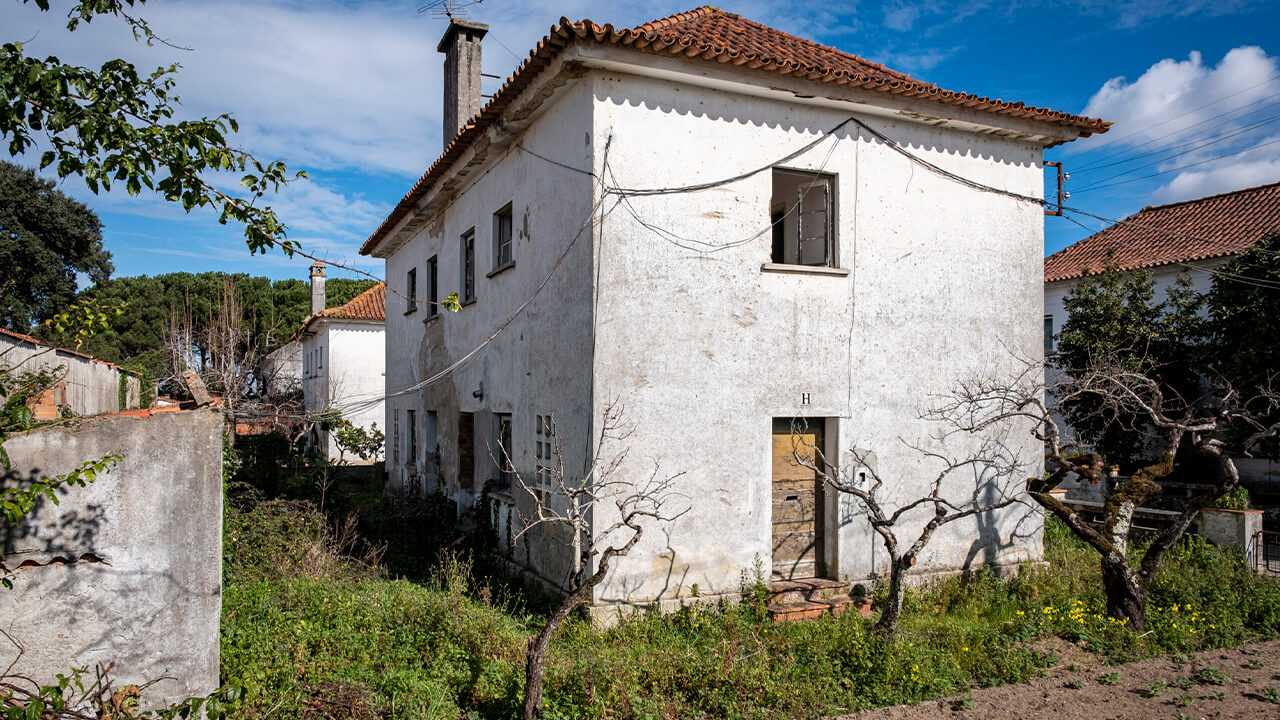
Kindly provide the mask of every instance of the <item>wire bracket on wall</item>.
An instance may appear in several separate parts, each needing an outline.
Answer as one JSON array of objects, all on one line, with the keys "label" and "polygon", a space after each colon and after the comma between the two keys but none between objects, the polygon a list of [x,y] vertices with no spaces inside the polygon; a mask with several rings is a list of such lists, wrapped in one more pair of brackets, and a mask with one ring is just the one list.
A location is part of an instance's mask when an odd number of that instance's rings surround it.
[{"label": "wire bracket on wall", "polygon": [[1062,216],[1064,200],[1070,198],[1070,192],[1064,192],[1064,185],[1065,181],[1069,180],[1069,174],[1063,172],[1063,166],[1061,162],[1046,161],[1043,163],[1045,167],[1052,167],[1056,169],[1056,209],[1050,209],[1053,203],[1045,202],[1044,215],[1053,216]]}]

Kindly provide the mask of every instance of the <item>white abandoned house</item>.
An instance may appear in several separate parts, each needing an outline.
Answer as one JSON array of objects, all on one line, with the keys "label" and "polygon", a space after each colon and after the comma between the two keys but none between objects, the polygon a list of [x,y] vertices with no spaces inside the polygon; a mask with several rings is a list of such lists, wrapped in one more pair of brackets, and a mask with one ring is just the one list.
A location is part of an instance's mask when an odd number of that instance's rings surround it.
[{"label": "white abandoned house", "polygon": [[[384,391],[385,326],[386,314],[385,283],[379,283],[341,306],[325,309],[325,271],[322,262],[311,266],[311,315],[294,335],[293,341],[300,343],[304,409],[310,413],[336,409],[354,425],[369,430],[375,425],[383,427],[385,412],[382,396]],[[339,459],[340,451],[330,433],[317,429],[317,441],[328,459]],[[348,455],[344,458],[354,465],[367,462],[356,456]]]},{"label": "white abandoned house", "polygon": [[1212,284],[1213,270],[1268,236],[1280,231],[1280,182],[1187,201],[1149,207],[1044,259],[1044,347],[1046,352],[1053,352],[1056,335],[1069,317],[1062,301],[1085,275],[1100,272],[1109,261],[1117,270],[1128,271],[1147,268],[1152,274],[1156,299],[1161,301],[1181,273],[1188,272],[1197,293],[1207,293]]},{"label": "white abandoned house", "polygon": [[[655,524],[594,591],[593,604],[676,604],[691,596],[733,596],[758,558],[766,576],[860,582],[888,570],[881,544],[858,507],[792,462],[791,423],[801,418],[831,460],[857,447],[873,454],[880,473],[900,481],[889,500],[904,503],[925,493],[936,469],[903,442],[932,442],[939,429],[918,419],[918,407],[965,376],[1011,365],[1010,351],[1039,359],[1043,214],[1041,205],[971,186],[927,169],[909,155],[976,183],[1039,198],[1044,148],[1107,129],[1103,121],[940,89],[879,65],[707,6],[631,29],[562,20],[482,109],[479,48],[487,26],[454,20],[445,34],[445,149],[361,249],[386,261],[387,282],[406,300],[387,317],[388,472],[390,485],[441,491],[465,509],[483,493],[526,516],[532,500],[495,460],[506,447],[518,476],[535,485],[549,464],[552,426],[569,474],[582,471],[597,451],[607,459],[627,450],[617,474],[637,481],[676,474],[689,510],[672,524]],[[1020,504],[941,530],[920,560],[920,570],[943,572],[979,564],[1016,565],[1041,558],[1042,516]],[[554,585],[563,585],[571,559],[566,537],[529,533],[512,550],[513,558]],[[620,407],[630,436],[598,449],[602,413]],[[1021,428],[1003,438],[1038,475],[1040,449]],[[434,304],[456,290],[463,307],[455,314]],[[592,520],[601,529],[616,519],[599,505]],[[970,476],[965,498],[983,481]]]}]

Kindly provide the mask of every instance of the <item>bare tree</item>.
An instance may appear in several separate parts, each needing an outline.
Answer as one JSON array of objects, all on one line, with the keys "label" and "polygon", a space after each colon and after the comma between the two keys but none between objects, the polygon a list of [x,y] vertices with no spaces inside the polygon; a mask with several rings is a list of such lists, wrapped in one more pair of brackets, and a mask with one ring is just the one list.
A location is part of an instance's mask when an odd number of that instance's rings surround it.
[{"label": "bare tree", "polygon": [[[932,411],[933,416],[948,423],[957,431],[974,434],[1019,418],[1029,420],[1032,434],[1044,444],[1046,474],[1026,481],[1029,495],[1099,554],[1109,617],[1124,621],[1134,632],[1144,629],[1148,591],[1167,552],[1188,529],[1198,513],[1238,486],[1239,474],[1218,433],[1222,422],[1237,420],[1254,428],[1243,449],[1246,454],[1279,428],[1255,422],[1257,408],[1280,408],[1280,397],[1268,387],[1243,405],[1231,391],[1215,407],[1170,396],[1157,380],[1116,362],[1103,360],[1071,377],[1064,377],[1046,393],[1043,364],[1023,360],[1023,368],[1013,379],[981,378],[961,385]],[[1050,493],[1070,477],[1094,484],[1102,478],[1103,458],[1081,442],[1065,438],[1053,407],[1046,403],[1046,394],[1059,403],[1088,397],[1101,412],[1130,427],[1148,422],[1157,432],[1148,442],[1156,444],[1160,460],[1136,471],[1128,482],[1103,503],[1101,529],[1093,527],[1071,507]],[[1175,456],[1183,460],[1194,460],[1207,472],[1201,490],[1188,499],[1175,519],[1156,536],[1136,564],[1129,557],[1134,512],[1163,491],[1160,481],[1173,473]]]},{"label": "bare tree", "polygon": [[[524,720],[533,720],[540,715],[546,655],[552,635],[576,608],[592,600],[592,590],[607,578],[613,559],[627,555],[642,538],[647,523],[670,523],[688,511],[688,506],[673,510],[685,497],[674,490],[675,482],[685,473],[663,476],[656,463],[648,477],[635,478],[620,472],[629,450],[624,446],[609,458],[603,454],[627,441],[633,430],[623,426],[621,407],[611,403],[604,411],[594,453],[579,479],[566,471],[562,440],[556,433],[553,420],[542,430],[550,445],[532,482],[514,469],[506,448],[498,448],[502,456],[500,467],[513,476],[515,485],[533,500],[530,514],[522,517],[522,528],[512,542],[538,527],[561,528],[570,534],[571,564],[565,584],[566,595],[538,635],[530,638],[527,655]],[[611,513],[616,511],[616,519],[603,527],[594,527],[593,521]]]},{"label": "bare tree", "polygon": [[[1009,481],[1017,476],[1021,468],[1017,458],[1000,442],[985,442],[978,451],[955,457],[903,441],[907,446],[938,467],[923,494],[894,507],[889,506],[886,489],[911,487],[911,479],[899,477],[887,483],[872,452],[855,448],[848,451],[842,464],[831,463],[804,432],[804,428],[792,423],[793,458],[801,465],[815,471],[834,489],[855,499],[867,515],[872,528],[880,537],[890,560],[887,598],[875,627],[882,633],[892,633],[900,620],[905,593],[907,576],[938,529],[949,523],[1000,509],[1020,501],[1020,491],[1009,493]],[[967,475],[973,483],[971,492],[955,493],[962,475]],[[918,509],[926,513],[922,526]],[[982,502],[983,494],[996,499]]]}]

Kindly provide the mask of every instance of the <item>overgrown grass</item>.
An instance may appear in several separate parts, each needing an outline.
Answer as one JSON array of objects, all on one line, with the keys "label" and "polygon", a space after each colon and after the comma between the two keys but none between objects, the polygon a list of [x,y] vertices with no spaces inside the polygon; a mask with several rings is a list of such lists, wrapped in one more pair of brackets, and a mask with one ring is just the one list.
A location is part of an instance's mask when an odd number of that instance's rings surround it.
[{"label": "overgrown grass", "polygon": [[[580,618],[569,622],[553,644],[547,669],[546,718],[809,717],[962,693],[971,687],[1015,682],[1041,674],[1057,660],[1037,648],[1050,636],[1081,643],[1105,662],[1275,637],[1280,628],[1280,584],[1251,574],[1240,556],[1189,539],[1171,553],[1153,591],[1147,634],[1140,637],[1104,616],[1096,556],[1052,522],[1045,541],[1049,568],[1027,570],[1021,577],[1002,581],[985,571],[910,593],[901,632],[888,640],[871,632],[868,621],[853,614],[804,623],[775,624],[757,606],[689,608],[674,614],[644,613],[605,631]],[[448,555],[422,582],[383,579],[374,569],[347,556],[302,505],[229,514],[228,575],[224,598],[223,677],[246,688],[249,717],[325,717],[321,711],[352,717],[509,718],[519,713],[525,644],[543,619],[503,586],[473,577],[468,564]],[[314,561],[317,543],[329,559]]]}]

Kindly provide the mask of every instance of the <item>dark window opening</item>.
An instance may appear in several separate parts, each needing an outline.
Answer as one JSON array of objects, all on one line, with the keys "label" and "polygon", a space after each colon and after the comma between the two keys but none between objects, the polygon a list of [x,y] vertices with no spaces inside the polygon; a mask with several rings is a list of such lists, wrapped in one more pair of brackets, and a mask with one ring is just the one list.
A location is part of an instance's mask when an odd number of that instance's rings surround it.
[{"label": "dark window opening", "polygon": [[461,265],[462,277],[461,286],[462,294],[461,301],[465,303],[475,299],[475,236],[474,227],[461,236]]},{"label": "dark window opening", "polygon": [[514,468],[512,462],[512,418],[510,414],[495,414],[494,450],[493,450],[497,474],[496,480],[499,487],[505,489],[509,489],[514,478]]},{"label": "dark window opening", "polygon": [[418,451],[416,417],[416,411],[411,409],[407,411],[407,419],[408,451],[407,456],[409,465],[415,465],[417,461]]},{"label": "dark window opening", "polygon": [[415,312],[417,308],[417,280],[416,267],[407,271],[406,280],[406,305],[405,314]]},{"label": "dark window opening", "polygon": [[513,262],[512,223],[512,206],[509,204],[494,214],[493,237],[493,257],[494,269],[500,268]]},{"label": "dark window opening", "polygon": [[457,441],[458,459],[458,482],[461,489],[470,491],[474,486],[474,447],[474,415],[470,413],[460,413]]},{"label": "dark window opening", "polygon": [[427,260],[427,284],[428,298],[427,313],[429,317],[434,317],[439,313],[438,280],[438,261],[437,256],[433,256]]},{"label": "dark window opening", "polygon": [[783,224],[785,217],[785,209],[782,207],[775,207],[771,212],[772,246],[771,258],[774,263],[785,263],[785,231]]}]

